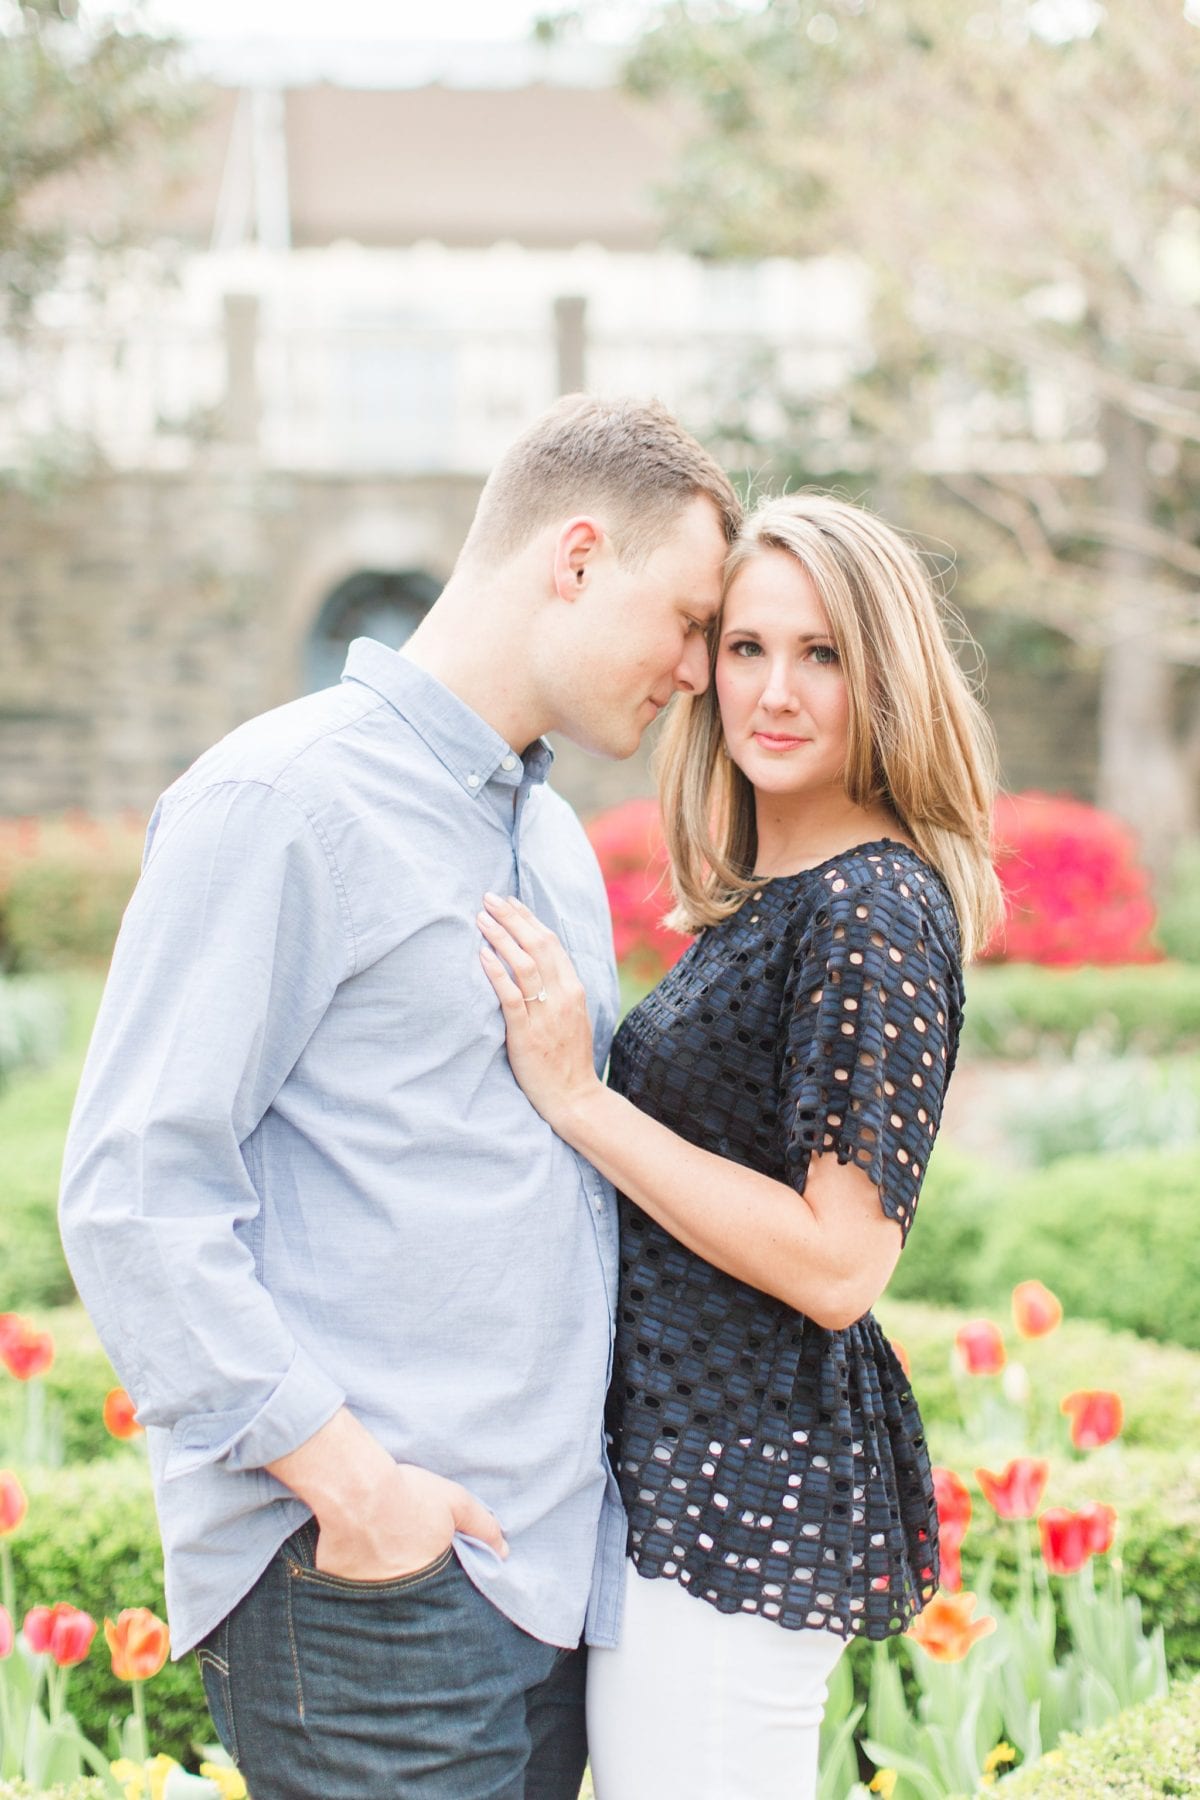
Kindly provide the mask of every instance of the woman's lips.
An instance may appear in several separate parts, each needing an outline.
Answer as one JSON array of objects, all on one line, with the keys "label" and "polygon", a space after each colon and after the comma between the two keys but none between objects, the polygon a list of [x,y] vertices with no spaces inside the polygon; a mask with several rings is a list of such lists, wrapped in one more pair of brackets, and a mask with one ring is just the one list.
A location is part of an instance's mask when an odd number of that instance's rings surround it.
[{"label": "woman's lips", "polygon": [[765,748],[773,750],[787,750],[808,742],[806,738],[788,735],[758,732],[753,735],[756,742]]}]

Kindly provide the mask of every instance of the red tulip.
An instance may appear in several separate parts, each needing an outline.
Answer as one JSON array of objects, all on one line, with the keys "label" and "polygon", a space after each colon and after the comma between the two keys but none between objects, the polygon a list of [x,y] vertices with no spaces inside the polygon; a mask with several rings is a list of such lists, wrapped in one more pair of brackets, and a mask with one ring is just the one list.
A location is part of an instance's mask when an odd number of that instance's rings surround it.
[{"label": "red tulip", "polygon": [[987,1375],[999,1373],[1006,1363],[1006,1352],[1001,1332],[995,1324],[987,1320],[977,1320],[962,1326],[956,1333],[955,1342],[960,1358],[968,1373],[974,1375]]},{"label": "red tulip", "polygon": [[1105,1554],[1111,1547],[1114,1539],[1117,1520],[1117,1514],[1114,1508],[1103,1503],[1086,1502],[1080,1509],[1078,1516],[1083,1520],[1088,1540],[1089,1551],[1093,1554]]},{"label": "red tulip", "polygon": [[26,1322],[19,1315],[11,1312],[0,1313],[0,1352],[2,1352],[4,1345],[18,1337]]},{"label": "red tulip", "polygon": [[1009,1462],[1002,1475],[998,1476],[985,1469],[976,1469],[975,1474],[985,1497],[1001,1519],[1028,1519],[1034,1517],[1048,1478],[1049,1466],[1047,1461],[1021,1456]]},{"label": "red tulip", "polygon": [[54,1343],[50,1332],[40,1332],[26,1320],[18,1320],[18,1328],[9,1328],[0,1339],[0,1359],[15,1378],[21,1381],[27,1381],[46,1372],[54,1360]]},{"label": "red tulip", "polygon": [[1070,1394],[1062,1400],[1060,1411],[1071,1416],[1071,1438],[1076,1447],[1083,1449],[1094,1449],[1108,1443],[1120,1433],[1123,1423],[1123,1405],[1119,1395],[1108,1390],[1082,1390]]},{"label": "red tulip", "polygon": [[10,1615],[4,1606],[0,1604],[0,1661],[11,1655],[15,1645],[15,1635],[13,1623]]},{"label": "red tulip", "polygon": [[996,1629],[996,1619],[988,1615],[971,1623],[976,1597],[970,1592],[950,1594],[939,1592],[916,1619],[906,1634],[916,1640],[934,1660],[949,1662],[962,1660],[975,1642]]},{"label": "red tulip", "polygon": [[1038,1280],[1028,1280],[1017,1285],[1012,1292],[1012,1308],[1016,1330],[1023,1337],[1032,1339],[1048,1335],[1061,1323],[1063,1312],[1061,1304],[1055,1295]]},{"label": "red tulip", "polygon": [[1082,1568],[1092,1553],[1091,1546],[1092,1531],[1084,1515],[1061,1507],[1049,1509],[1040,1516],[1038,1522],[1043,1557],[1051,1573],[1062,1575],[1072,1574]]},{"label": "red tulip", "polygon": [[947,1544],[942,1546],[940,1556],[940,1576],[939,1585],[944,1592],[953,1594],[962,1591],[962,1577],[961,1556],[958,1547]]},{"label": "red tulip", "polygon": [[29,1648],[37,1654],[49,1654],[57,1665],[64,1668],[75,1666],[86,1658],[97,1630],[97,1624],[89,1614],[65,1602],[61,1602],[52,1607],[40,1606],[30,1609],[24,1620],[24,1635]]},{"label": "red tulip", "polygon": [[112,1658],[113,1671],[119,1680],[143,1681],[155,1676],[163,1666],[169,1653],[170,1644],[168,1626],[146,1607],[123,1609],[115,1623],[110,1619],[105,1619],[105,1633]]},{"label": "red tulip", "polygon": [[27,1500],[18,1478],[10,1471],[0,1469],[0,1537],[8,1535],[16,1530],[25,1516],[27,1509]]},{"label": "red tulip", "polygon": [[131,1439],[143,1433],[144,1429],[137,1420],[133,1401],[124,1387],[115,1387],[107,1393],[103,1408],[103,1420],[108,1431],[116,1438],[123,1440]]},{"label": "red tulip", "polygon": [[932,1471],[939,1526],[939,1542],[944,1556],[946,1550],[956,1551],[961,1546],[971,1517],[972,1505],[970,1494],[965,1484],[955,1472],[947,1468],[935,1466]]}]

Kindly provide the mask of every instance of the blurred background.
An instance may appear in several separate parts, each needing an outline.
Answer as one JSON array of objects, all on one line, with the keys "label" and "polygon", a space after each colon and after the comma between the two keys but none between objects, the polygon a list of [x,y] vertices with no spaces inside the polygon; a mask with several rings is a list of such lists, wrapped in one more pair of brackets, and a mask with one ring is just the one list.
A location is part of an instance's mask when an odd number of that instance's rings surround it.
[{"label": "blurred background", "polygon": [[[0,1300],[58,1346],[38,1377],[19,1357],[0,1384],[0,1458],[23,1468],[33,1500],[18,1572],[30,1599],[162,1604],[157,1542],[144,1474],[98,1421],[110,1372],[74,1299],[53,1222],[61,1138],[152,801],[210,743],[249,716],[336,680],[352,636],[400,644],[441,590],[494,457],[557,394],[582,388],[660,395],[750,494],[812,483],[865,502],[914,535],[941,580],[966,668],[982,684],[999,738],[1005,786],[994,837],[1009,919],[970,976],[964,1048],[914,1235],[879,1312],[908,1347],[935,1454],[965,1470],[1031,1450],[1047,1458],[1054,1501],[1111,1500],[1127,1587],[1166,1646],[1153,1671],[1114,1610],[1093,1627],[1094,1649],[1126,1643],[1124,1674],[1070,1663],[1068,1607],[1057,1616],[1059,1657],[1004,1704],[1008,1759],[1034,1764],[1060,1728],[1097,1725],[1200,1663],[1200,904],[1200,6],[1162,0],[645,0],[548,11],[546,0],[338,0],[337,7],[282,0],[0,0]],[[557,783],[588,820],[608,883],[627,999],[642,991],[684,947],[663,931],[662,851],[647,755],[607,765],[558,744]],[[973,1740],[945,1778],[909,1667],[894,1730],[929,1778],[876,1788],[901,1800],[965,1793],[1000,1769]],[[1088,1461],[1037,1380],[1124,1396],[1124,1428]],[[977,1488],[967,1578],[1012,1593],[1029,1571]],[[156,1739],[186,1759],[203,1715],[193,1671],[179,1667],[156,1682]],[[948,1363],[949,1347],[978,1314],[1006,1320],[1001,1361]],[[841,1800],[880,1763],[845,1729],[821,1800]],[[1189,1690],[1191,1761],[1133,1794],[1200,1792],[1200,1685]],[[1067,1318],[1029,1335],[1009,1295],[1031,1279],[1049,1284]],[[117,1702],[110,1677],[83,1668],[79,1714],[98,1733]],[[1179,1721],[1138,1741],[1138,1780]],[[985,1701],[944,1686],[954,1722]],[[1111,1791],[1086,1774],[1071,1795]]]}]

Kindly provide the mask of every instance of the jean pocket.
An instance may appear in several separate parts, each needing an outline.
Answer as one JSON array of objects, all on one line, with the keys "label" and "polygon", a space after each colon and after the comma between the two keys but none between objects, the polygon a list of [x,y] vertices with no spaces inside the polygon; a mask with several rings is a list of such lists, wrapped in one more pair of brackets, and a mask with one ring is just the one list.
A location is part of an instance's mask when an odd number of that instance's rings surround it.
[{"label": "jean pocket", "polygon": [[453,1562],[453,1546],[449,1545],[438,1557],[418,1569],[380,1580],[363,1580],[346,1577],[318,1569],[315,1564],[316,1532],[311,1521],[286,1541],[282,1549],[289,1575],[298,1583],[306,1587],[362,1598],[381,1598],[411,1591],[441,1574]]},{"label": "jean pocket", "polygon": [[227,1621],[223,1621],[196,1649],[195,1653],[211,1718],[220,1742],[235,1764],[239,1761],[227,1653]]}]

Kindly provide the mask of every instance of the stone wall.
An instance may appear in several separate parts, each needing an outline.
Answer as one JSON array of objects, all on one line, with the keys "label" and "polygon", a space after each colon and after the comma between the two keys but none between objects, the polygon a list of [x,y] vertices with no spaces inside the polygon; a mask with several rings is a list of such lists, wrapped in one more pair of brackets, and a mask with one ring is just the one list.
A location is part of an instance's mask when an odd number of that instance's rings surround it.
[{"label": "stone wall", "polygon": [[[362,478],[265,472],[254,454],[225,449],[185,472],[98,475],[40,502],[12,492],[0,494],[0,815],[56,811],[75,805],[101,814],[128,807],[141,811],[201,750],[242,720],[302,692],[306,641],[324,601],[338,584],[363,569],[420,570],[444,581],[470,519],[480,484],[469,478]],[[1060,666],[1016,670],[993,657],[987,685],[1009,784],[1092,795],[1095,763],[1095,682],[1087,672]],[[558,786],[585,812],[650,788],[645,751],[626,765],[598,762],[568,744],[559,746]]]}]

